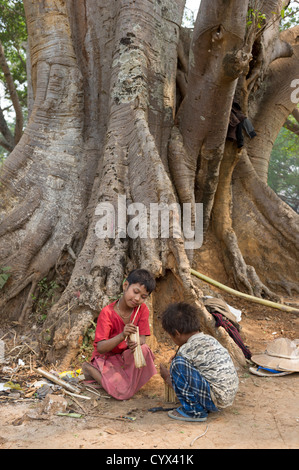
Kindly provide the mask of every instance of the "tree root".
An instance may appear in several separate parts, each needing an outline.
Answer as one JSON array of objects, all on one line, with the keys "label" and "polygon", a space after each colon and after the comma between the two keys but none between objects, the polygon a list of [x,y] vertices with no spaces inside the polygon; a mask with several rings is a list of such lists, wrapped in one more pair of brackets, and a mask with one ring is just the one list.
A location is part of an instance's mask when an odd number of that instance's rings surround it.
[{"label": "tree root", "polygon": [[299,288],[298,284],[292,282],[286,281],[287,280],[281,278],[280,280],[275,282],[269,280],[268,282],[272,289],[274,290],[278,288],[283,288],[289,297],[292,297],[293,293],[294,292],[298,294],[299,294]]},{"label": "tree root", "polygon": [[231,211],[232,203],[232,195],[231,180],[235,167],[239,161],[244,157],[243,152],[237,152],[236,146],[231,142],[227,142],[220,170],[219,181],[214,203],[213,214],[213,225],[217,238],[220,242],[223,250],[224,265],[228,274],[232,274],[237,290],[244,291],[250,295],[267,298],[271,300],[279,300],[278,296],[269,290],[261,281],[252,266],[247,265],[240,250],[237,237],[233,228]]},{"label": "tree root", "polygon": [[221,240],[223,247],[224,264],[226,268],[227,273],[232,275],[234,280],[235,285],[238,290],[245,292],[251,296],[253,296],[268,299],[274,301],[278,301],[281,299],[266,286],[261,281],[254,268],[246,263],[240,250],[235,232],[232,229],[221,234]]}]

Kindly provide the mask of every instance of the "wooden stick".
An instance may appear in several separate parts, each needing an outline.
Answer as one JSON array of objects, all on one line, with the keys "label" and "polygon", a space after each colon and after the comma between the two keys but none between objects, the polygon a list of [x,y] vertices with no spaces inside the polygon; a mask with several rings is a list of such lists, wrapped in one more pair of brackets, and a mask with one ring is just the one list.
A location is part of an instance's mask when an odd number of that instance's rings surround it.
[{"label": "wooden stick", "polygon": [[204,432],[201,434],[197,436],[191,441],[190,446],[192,446],[196,440],[202,437],[207,433],[209,425],[208,424]]},{"label": "wooden stick", "polygon": [[26,343],[24,343],[37,357],[38,355],[39,354]]},{"label": "wooden stick", "polygon": [[92,393],[93,393],[99,397],[101,397],[101,394],[98,392],[92,389],[92,388],[85,385],[86,390]]},{"label": "wooden stick", "polygon": [[140,307],[140,305],[139,305],[136,311],[133,319],[132,322],[134,325],[134,322],[139,311]]},{"label": "wooden stick", "polygon": [[237,291],[218,282],[192,269],[190,269],[191,274],[229,293],[256,303],[258,303],[270,307],[282,310],[288,312],[299,313],[299,309],[297,309],[281,304],[280,304],[260,298],[256,297]]},{"label": "wooden stick", "polygon": [[93,398],[84,395],[80,395],[76,394],[73,393],[68,391],[69,390],[64,390],[64,394],[65,393],[70,396],[73,397],[83,399],[90,400]]},{"label": "wooden stick", "polygon": [[136,419],[130,418],[115,417],[99,414],[101,415],[88,415],[94,417],[99,417],[104,419],[117,420],[129,422],[132,421],[132,422]]},{"label": "wooden stick", "polygon": [[70,394],[72,393],[65,390],[65,393],[72,396],[72,399],[77,405],[78,406],[82,409],[84,413],[86,413],[86,409],[83,406],[74,396],[74,394]]},{"label": "wooden stick", "polygon": [[80,390],[77,388],[71,385],[65,381],[60,379],[54,375],[44,370],[39,368],[37,369],[33,368],[33,370],[46,378],[51,381],[70,391],[71,392],[76,393],[80,393]]},{"label": "wooden stick", "polygon": [[[132,323],[133,325],[136,318],[138,312],[140,308],[140,305],[139,305],[136,312],[135,313],[134,317],[132,321]],[[124,341],[126,341],[128,337],[129,336],[126,336]]]},{"label": "wooden stick", "polygon": [[100,398],[109,398],[110,400],[111,396],[103,395],[96,391],[91,388],[93,387],[89,387],[85,385],[86,390],[95,394],[96,395]]}]

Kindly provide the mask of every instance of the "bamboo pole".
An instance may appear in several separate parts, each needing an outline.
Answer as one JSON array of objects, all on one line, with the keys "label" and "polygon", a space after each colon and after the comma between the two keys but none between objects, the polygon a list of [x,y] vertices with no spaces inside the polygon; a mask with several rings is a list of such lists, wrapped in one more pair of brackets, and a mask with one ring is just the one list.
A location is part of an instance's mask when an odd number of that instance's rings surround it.
[{"label": "bamboo pole", "polygon": [[193,275],[204,281],[209,283],[229,293],[253,302],[257,303],[284,311],[292,313],[299,313],[299,309],[297,309],[281,304],[276,303],[268,300],[256,297],[237,291],[218,282],[192,269],[190,271],[192,275]]}]

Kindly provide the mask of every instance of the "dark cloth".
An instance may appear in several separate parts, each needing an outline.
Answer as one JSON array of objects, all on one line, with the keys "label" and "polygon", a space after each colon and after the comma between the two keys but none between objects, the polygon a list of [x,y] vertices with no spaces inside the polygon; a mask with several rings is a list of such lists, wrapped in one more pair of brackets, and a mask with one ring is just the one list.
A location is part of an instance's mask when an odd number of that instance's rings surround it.
[{"label": "dark cloth", "polygon": [[245,118],[243,122],[242,123],[242,127],[243,127],[247,134],[250,138],[254,138],[257,135],[251,122],[248,118]]},{"label": "dark cloth", "polygon": [[238,148],[243,148],[244,144],[243,128],[251,139],[256,136],[253,126],[251,122],[243,113],[239,105],[234,102],[232,106],[230,117],[229,125],[227,135],[227,140],[233,141],[237,143]]},{"label": "dark cloth", "polygon": [[221,326],[225,329],[242,351],[245,357],[245,358],[250,359],[252,355],[252,354],[248,347],[244,345],[243,341],[236,327],[227,319],[221,314],[216,312],[211,312],[216,321],[216,327],[220,327]]}]

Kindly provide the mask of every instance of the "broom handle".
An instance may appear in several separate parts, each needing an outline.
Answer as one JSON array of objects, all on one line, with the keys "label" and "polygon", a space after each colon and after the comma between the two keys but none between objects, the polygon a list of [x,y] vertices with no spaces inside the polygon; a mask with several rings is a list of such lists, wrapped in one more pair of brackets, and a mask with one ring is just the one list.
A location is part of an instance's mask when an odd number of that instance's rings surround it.
[{"label": "broom handle", "polygon": [[[134,324],[134,322],[136,318],[138,312],[140,308],[140,305],[139,305],[134,316],[132,323]],[[126,336],[124,340],[125,342],[127,340],[128,336]]]},{"label": "broom handle", "polygon": [[139,305],[134,316],[132,323],[134,324],[134,322],[136,318],[138,312],[140,308],[140,305]]}]

